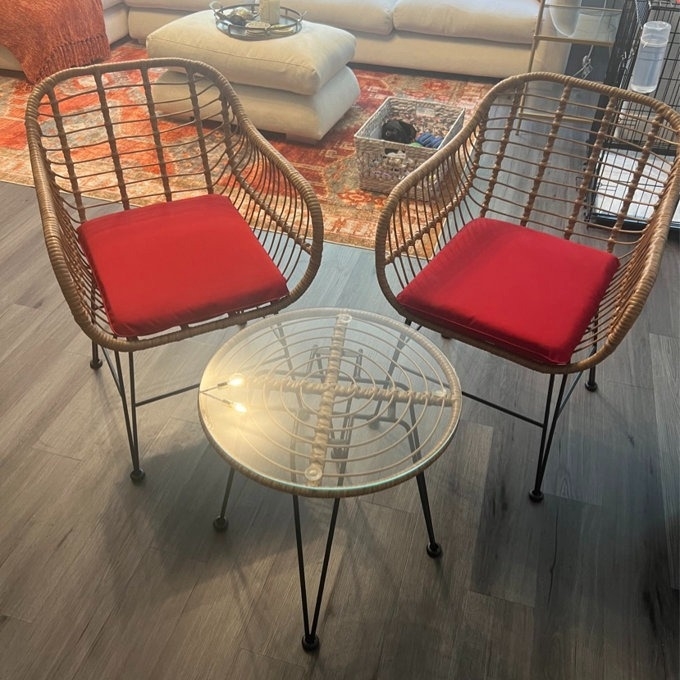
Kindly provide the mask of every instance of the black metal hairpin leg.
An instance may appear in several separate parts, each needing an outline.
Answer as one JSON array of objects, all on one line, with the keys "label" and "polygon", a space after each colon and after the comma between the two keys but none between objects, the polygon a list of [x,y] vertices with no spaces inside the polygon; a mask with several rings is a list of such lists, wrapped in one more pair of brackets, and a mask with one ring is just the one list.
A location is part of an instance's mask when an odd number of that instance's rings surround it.
[{"label": "black metal hairpin leg", "polygon": [[145,473],[139,463],[139,445],[137,419],[137,409],[142,406],[198,388],[198,383],[185,386],[160,394],[143,399],[137,399],[136,392],[134,357],[134,352],[128,352],[129,374],[127,389],[121,363],[120,352],[113,351],[114,361],[110,356],[111,352],[104,348],[100,348],[96,343],[92,342],[92,354],[90,365],[93,369],[98,369],[102,364],[100,357],[100,350],[110,370],[122,403],[126,429],[133,467],[130,476],[135,483],[144,479]]},{"label": "black metal hairpin leg", "polygon": [[99,347],[94,341],[91,343],[92,349],[90,364],[90,367],[95,370],[99,369],[102,365],[102,361],[99,355]]},{"label": "black metal hairpin leg", "polygon": [[[592,365],[588,373],[588,378],[585,384],[586,389],[591,392],[597,391],[598,387],[596,380],[596,365]],[[599,313],[595,316],[594,323],[594,328],[595,336],[597,337],[599,326]],[[597,352],[598,346],[597,338],[593,344],[591,351],[591,357]]]},{"label": "black metal hairpin leg", "polygon": [[441,546],[437,543],[435,539],[425,478],[423,471],[416,476],[424,517],[427,529],[429,542],[426,548],[427,553],[430,557],[437,558],[441,556],[443,552]]},{"label": "black metal hairpin leg", "polygon": [[135,379],[134,368],[134,359],[132,351],[128,354],[129,372],[129,401],[126,393],[125,382],[121,365],[120,356],[120,352],[115,352],[115,371],[114,376],[122,404],[124,415],[133,468],[130,474],[130,478],[136,483],[144,479],[145,474],[139,463],[139,453],[136,410]]},{"label": "black metal hairpin leg", "polygon": [[[121,400],[133,469],[130,473],[130,477],[134,483],[144,480],[145,474],[139,463],[139,452],[137,426],[134,363],[134,357],[132,352],[128,353],[129,369],[130,397],[128,401],[124,377],[119,352],[114,352],[114,364],[106,349],[102,349],[102,353],[107,363]],[[90,367],[96,371],[103,365],[100,356],[100,347],[92,341]]]},{"label": "black metal hairpin leg", "polygon": [[230,494],[235,471],[233,467],[230,467],[227,483],[219,516],[213,521],[213,527],[218,531],[226,531],[228,525],[228,521],[226,518],[226,510]]},{"label": "black metal hairpin leg", "polygon": [[555,374],[550,374],[548,393],[546,400],[537,468],[534,487],[529,493],[530,499],[535,502],[541,502],[544,496],[541,487],[553,438],[557,422],[565,404],[564,394],[568,375],[562,374],[557,400],[551,414],[551,409],[555,378]]},{"label": "black metal hairpin leg", "polygon": [[596,366],[592,366],[589,370],[588,374],[588,378],[585,384],[586,389],[592,392],[597,391],[598,387],[596,380]]},{"label": "black metal hairpin leg", "polygon": [[[435,539],[428,495],[424,472],[420,472],[416,477],[422,508],[427,530],[429,542],[426,548],[428,555],[433,558],[437,558],[441,556],[443,552],[441,546],[437,543]],[[421,446],[418,431],[416,424],[417,420],[413,404],[410,404],[409,409],[412,424],[410,428],[404,423],[407,428],[407,435],[410,447],[413,453],[412,458],[414,465],[421,459]]]},{"label": "black metal hairpin leg", "polygon": [[334,502],[323,561],[316,601],[311,627],[310,628],[302,542],[299,507],[299,498],[293,494],[293,501],[300,584],[303,614],[304,630],[302,641],[302,646],[305,651],[313,651],[319,648],[319,639],[316,633],[324,587],[326,578],[333,538],[339,506],[340,498],[336,498]]}]

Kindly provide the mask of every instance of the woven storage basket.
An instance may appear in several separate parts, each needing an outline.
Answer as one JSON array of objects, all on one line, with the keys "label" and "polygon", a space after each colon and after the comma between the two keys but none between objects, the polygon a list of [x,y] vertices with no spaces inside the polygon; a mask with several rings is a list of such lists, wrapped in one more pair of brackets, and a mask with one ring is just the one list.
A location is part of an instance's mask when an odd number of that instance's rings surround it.
[{"label": "woven storage basket", "polygon": [[397,183],[435,153],[436,149],[388,141],[381,139],[381,130],[384,123],[391,119],[399,119],[410,123],[416,128],[417,134],[428,132],[443,138],[442,146],[454,137],[463,126],[464,110],[439,102],[393,97],[389,97],[361,127],[354,136],[359,173],[360,189],[388,194]]}]

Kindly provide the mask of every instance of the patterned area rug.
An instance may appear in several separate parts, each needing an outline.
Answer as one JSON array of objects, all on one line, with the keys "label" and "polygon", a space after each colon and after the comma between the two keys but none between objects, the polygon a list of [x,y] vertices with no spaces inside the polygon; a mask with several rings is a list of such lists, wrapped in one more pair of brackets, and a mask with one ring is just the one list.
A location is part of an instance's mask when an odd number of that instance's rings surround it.
[{"label": "patterned area rug", "polygon": [[[483,81],[427,75],[413,75],[357,67],[353,69],[360,84],[361,97],[319,144],[313,145],[286,142],[282,136],[267,135],[275,147],[310,181],[322,204],[327,241],[372,248],[375,223],[387,195],[360,190],[354,135],[387,97],[394,96],[442,102],[471,112],[493,83],[489,80]],[[6,73],[0,76],[0,181],[33,185],[23,123],[25,104],[31,85]],[[133,43],[123,43],[113,50],[111,59],[118,61],[146,57],[145,49]]]}]

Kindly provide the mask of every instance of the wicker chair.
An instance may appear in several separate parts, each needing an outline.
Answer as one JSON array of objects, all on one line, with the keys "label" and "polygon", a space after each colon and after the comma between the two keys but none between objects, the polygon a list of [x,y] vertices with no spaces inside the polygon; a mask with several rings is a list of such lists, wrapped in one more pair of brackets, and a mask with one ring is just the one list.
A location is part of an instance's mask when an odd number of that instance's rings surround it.
[{"label": "wicker chair", "polygon": [[458,135],[391,190],[378,222],[375,254],[378,282],[386,298],[405,320],[549,376],[544,415],[534,418],[474,394],[469,397],[538,426],[542,431],[532,500],[543,499],[541,488],[556,423],[580,375],[588,369],[587,389],[596,390],[595,367],[618,347],[641,311],[654,282],[680,191],[677,155],[680,114],[658,101],[632,92],[556,74],[538,73],[513,76],[495,85]]},{"label": "wicker chair", "polygon": [[[26,126],[33,173],[47,248],[56,277],[75,320],[92,342],[92,368],[101,366],[99,347],[111,368],[122,402],[132,460],[132,480],[145,476],[140,466],[136,408],[170,394],[140,400],[136,397],[134,353],[222,329],[278,312],[298,299],[310,285],[321,262],[323,235],[322,212],[311,186],[253,127],[229,83],[215,70],[203,64],[179,59],[156,59],[69,69],[44,80],[34,88],[26,109]],[[158,79],[171,69],[174,84],[166,86]],[[125,378],[120,354],[128,354],[129,378]],[[177,114],[172,117],[163,112],[170,104]],[[176,394],[197,386],[193,385],[170,392]]]}]

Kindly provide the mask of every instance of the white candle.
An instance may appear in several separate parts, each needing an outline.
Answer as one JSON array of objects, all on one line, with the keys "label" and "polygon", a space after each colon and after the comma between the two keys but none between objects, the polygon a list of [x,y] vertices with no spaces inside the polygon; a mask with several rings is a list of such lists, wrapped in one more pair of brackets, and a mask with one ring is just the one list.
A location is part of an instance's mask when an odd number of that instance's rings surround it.
[{"label": "white candle", "polygon": [[279,24],[280,8],[280,4],[279,0],[259,0],[259,12],[261,21],[274,25]]}]

